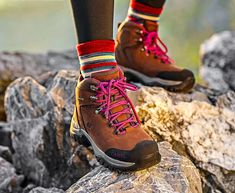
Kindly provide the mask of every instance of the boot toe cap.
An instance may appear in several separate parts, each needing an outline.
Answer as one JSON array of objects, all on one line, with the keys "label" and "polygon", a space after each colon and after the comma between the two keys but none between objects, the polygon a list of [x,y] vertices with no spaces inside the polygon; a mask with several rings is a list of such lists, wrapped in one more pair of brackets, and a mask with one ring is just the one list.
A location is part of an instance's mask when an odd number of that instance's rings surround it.
[{"label": "boot toe cap", "polygon": [[180,71],[169,71],[159,72],[156,76],[156,77],[161,78],[166,80],[177,81],[185,81],[185,80],[190,78],[194,79],[194,75],[193,72],[187,69],[184,69]]},{"label": "boot toe cap", "polygon": [[156,164],[160,162],[161,156],[159,152],[157,143],[154,141],[150,140],[146,140],[139,143],[131,150],[122,150],[113,148],[106,151],[105,153],[110,157],[114,159],[116,159],[120,161],[129,162],[135,163],[135,167],[138,168],[146,168]]}]

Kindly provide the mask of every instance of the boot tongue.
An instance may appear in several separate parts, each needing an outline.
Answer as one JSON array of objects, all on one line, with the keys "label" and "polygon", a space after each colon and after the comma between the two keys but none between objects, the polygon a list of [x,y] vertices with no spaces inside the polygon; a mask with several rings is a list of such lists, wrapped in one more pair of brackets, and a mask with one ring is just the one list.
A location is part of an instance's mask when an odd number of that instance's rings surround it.
[{"label": "boot tongue", "polygon": [[103,71],[94,73],[91,74],[91,78],[94,78],[102,82],[103,81],[109,81],[113,79],[119,79],[120,72],[119,74],[119,72],[118,67],[116,67],[110,70]]},{"label": "boot tongue", "polygon": [[143,25],[144,25],[145,29],[150,32],[154,31],[158,31],[158,28],[159,26],[157,22],[146,20]]},{"label": "boot tongue", "polygon": [[[118,79],[124,77],[124,75],[121,69],[118,66],[113,69],[105,71],[97,72],[98,73],[93,73],[91,74],[91,78],[95,78],[96,80],[103,81],[109,81],[113,79],[117,80]],[[111,114],[119,112],[127,108],[127,105],[120,105],[110,110]],[[121,114],[116,120],[116,121],[121,122],[129,118],[131,116],[128,114]],[[111,101],[111,103],[120,101],[125,99],[122,97],[117,100],[113,101]],[[125,125],[125,127],[127,127],[131,126],[129,122],[128,124]]]}]

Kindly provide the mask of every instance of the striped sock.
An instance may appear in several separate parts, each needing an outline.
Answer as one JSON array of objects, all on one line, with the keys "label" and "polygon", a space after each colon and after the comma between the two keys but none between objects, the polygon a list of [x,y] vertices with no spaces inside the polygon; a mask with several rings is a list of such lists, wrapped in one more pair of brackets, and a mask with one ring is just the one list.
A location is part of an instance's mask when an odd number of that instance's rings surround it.
[{"label": "striped sock", "polygon": [[77,47],[78,54],[80,62],[80,70],[83,77],[83,78],[87,78],[91,76],[92,73],[109,70],[116,67],[117,64],[115,59],[114,50],[114,46],[115,44],[113,40],[96,40],[92,41],[80,44]]},{"label": "striped sock", "polygon": [[152,21],[159,22],[160,17],[159,17],[163,9],[164,8],[156,8],[136,2],[135,0],[131,0],[130,5],[128,12],[128,15],[127,20],[134,21],[139,23],[143,23],[144,20],[148,20]]}]

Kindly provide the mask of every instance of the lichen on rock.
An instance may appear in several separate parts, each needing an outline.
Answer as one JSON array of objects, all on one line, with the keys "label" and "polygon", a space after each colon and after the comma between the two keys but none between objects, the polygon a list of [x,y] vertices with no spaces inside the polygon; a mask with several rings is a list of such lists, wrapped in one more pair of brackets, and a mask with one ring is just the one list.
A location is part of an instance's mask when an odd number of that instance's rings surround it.
[{"label": "lichen on rock", "polygon": [[[213,183],[213,187],[219,186],[223,191],[233,193],[235,190],[234,184],[235,180],[234,170],[235,171],[235,121],[234,100],[225,100],[229,97],[233,96],[234,92],[230,91],[230,94],[219,96],[215,106],[205,99],[205,101],[197,100],[196,98],[192,99],[193,94],[179,94],[169,93],[163,89],[157,88],[142,87],[139,92],[139,105],[137,108],[138,113],[144,125],[149,133],[155,138],[161,137],[161,139],[177,145],[173,148],[180,153],[186,155],[193,160],[196,165],[203,170],[208,171],[216,179]],[[228,172],[231,175],[227,175]]]}]

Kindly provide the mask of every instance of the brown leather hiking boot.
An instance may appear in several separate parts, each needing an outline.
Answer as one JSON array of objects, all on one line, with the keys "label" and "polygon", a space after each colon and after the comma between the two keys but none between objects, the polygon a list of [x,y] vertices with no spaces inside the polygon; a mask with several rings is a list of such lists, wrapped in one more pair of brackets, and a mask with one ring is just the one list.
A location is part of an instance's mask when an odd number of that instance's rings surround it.
[{"label": "brown leather hiking boot", "polygon": [[70,129],[71,134],[78,137],[82,135],[88,139],[93,148],[95,154],[100,162],[106,166],[123,170],[137,170],[149,167],[159,162],[161,157],[159,153],[157,144],[144,130],[139,124],[139,120],[132,104],[128,98],[125,91],[126,89],[135,90],[135,86],[125,82],[124,77],[117,68],[105,72],[93,73],[91,78],[85,79],[79,82],[76,88],[76,103]]},{"label": "brown leather hiking boot", "polygon": [[190,90],[194,86],[195,80],[194,76],[192,72],[186,69],[182,69],[175,65],[173,61],[167,56],[167,48],[163,42],[160,39],[158,35],[158,23],[146,20],[143,24],[136,23],[132,21],[126,21],[120,25],[117,36],[116,41],[116,50],[115,52],[117,63],[123,67],[123,71],[126,72],[125,67],[128,68],[128,74],[126,74],[131,81],[142,80],[142,83],[150,82],[152,87],[153,85],[162,87],[170,91],[177,92],[185,92]]}]

